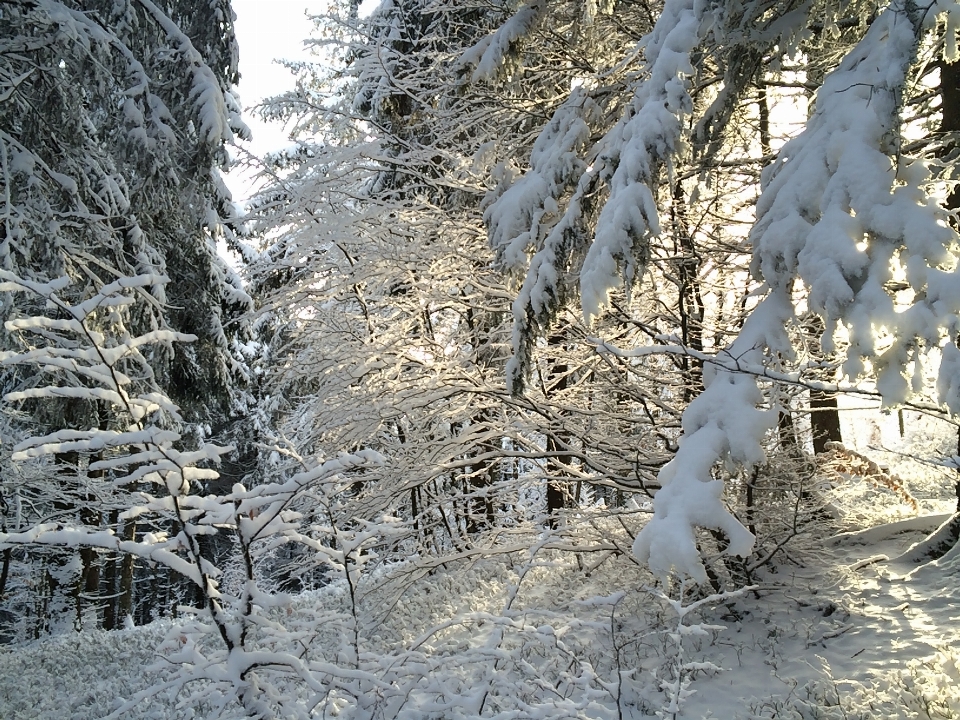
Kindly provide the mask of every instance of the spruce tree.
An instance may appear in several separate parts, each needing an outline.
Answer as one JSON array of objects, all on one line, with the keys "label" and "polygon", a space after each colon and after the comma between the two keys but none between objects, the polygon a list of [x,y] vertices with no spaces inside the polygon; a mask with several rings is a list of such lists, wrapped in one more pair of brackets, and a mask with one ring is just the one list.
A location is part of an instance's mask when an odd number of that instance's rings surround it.
[{"label": "spruce tree", "polygon": [[[0,3],[0,203],[0,268],[15,278],[41,283],[69,277],[63,300],[76,305],[114,282],[133,276],[169,279],[137,286],[138,302],[119,311],[133,336],[162,329],[194,335],[197,341],[175,347],[165,342],[144,351],[149,364],[141,370],[183,408],[184,430],[194,443],[225,425],[246,404],[245,367],[238,347],[245,333],[238,319],[251,303],[236,275],[218,255],[218,242],[232,243],[236,214],[220,174],[228,166],[228,144],[246,134],[233,88],[238,79],[232,12],[228,1],[35,2],[31,0]],[[85,469],[96,459],[77,452],[58,453],[52,470],[60,479],[54,487],[18,486],[8,474],[3,477],[5,499],[14,492],[54,496],[33,498],[35,513],[95,526],[117,526],[116,508],[97,508],[98,485],[111,478]],[[17,402],[19,412],[34,416],[26,425],[14,414],[3,441],[4,454],[21,438],[62,428],[111,428],[116,414],[111,402],[66,393],[58,400]],[[0,297],[0,319],[8,324],[0,345],[13,352],[40,346],[45,338],[11,330],[17,319],[48,315],[52,324],[65,319],[35,294],[18,292]],[[78,597],[96,596],[101,581],[107,594],[115,597],[123,559],[85,553]],[[0,381],[4,392],[20,392],[49,382],[48,371],[22,364],[5,368]],[[64,386],[89,384],[89,380],[64,366],[52,372]],[[60,587],[75,582],[53,568],[48,585]],[[54,329],[45,341],[60,341]]]}]

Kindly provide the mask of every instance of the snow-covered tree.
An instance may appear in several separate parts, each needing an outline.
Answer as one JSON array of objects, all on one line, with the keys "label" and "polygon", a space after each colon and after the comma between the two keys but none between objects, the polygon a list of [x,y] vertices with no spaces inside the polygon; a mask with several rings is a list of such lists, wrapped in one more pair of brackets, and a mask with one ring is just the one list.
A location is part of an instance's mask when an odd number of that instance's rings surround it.
[{"label": "snow-covered tree", "polygon": [[464,14],[480,18],[484,13],[413,2],[386,4],[368,17],[317,18],[320,31],[338,32],[333,49],[321,44],[321,51],[341,55],[332,75],[318,75],[315,68],[302,68],[297,92],[271,102],[268,113],[295,119],[296,155],[275,158],[273,182],[255,203],[256,212],[275,238],[256,277],[279,328],[270,392],[277,397],[296,387],[303,400],[282,409],[297,451],[329,453],[354,447],[371,447],[390,453],[398,476],[377,486],[355,487],[359,517],[388,508],[409,517],[419,536],[440,546],[462,545],[464,535],[489,524],[495,511],[490,488],[511,475],[511,463],[500,456],[510,425],[500,401],[503,332],[507,295],[490,269],[477,210],[482,195],[472,157],[484,139],[466,136],[462,122],[483,116],[475,98],[458,97],[456,76],[443,69],[461,49],[460,33],[478,34]]},{"label": "snow-covered tree", "polygon": [[[63,290],[65,302],[80,304],[123,277],[168,276],[172,282],[143,285],[124,320],[131,334],[168,330],[195,335],[198,342],[178,348],[162,343],[146,350],[147,371],[183,408],[183,417],[193,438],[220,428],[245,404],[245,369],[238,345],[245,331],[236,321],[250,302],[234,272],[218,257],[217,242],[232,241],[233,206],[219,173],[228,163],[227,147],[237,133],[246,133],[232,89],[237,79],[237,54],[229,1],[43,2],[4,3],[0,32],[0,269],[23,281],[43,283],[64,275],[75,281]],[[17,402],[33,422],[8,424],[2,450],[34,433],[107,427],[114,423],[111,404],[89,395],[67,395],[42,403],[25,396]],[[41,516],[52,508],[63,518],[80,515],[88,525],[117,525],[116,510],[96,508],[97,492],[75,490],[89,459],[74,452],[57,453],[49,471],[61,479],[46,489],[56,492],[33,507]],[[130,566],[120,559],[83,554],[83,596],[96,597],[99,584],[127,583]],[[0,319],[8,323],[45,314],[45,299],[34,293],[9,293],[0,298]],[[1,378],[4,392],[25,392],[48,381],[37,366],[7,366]],[[33,340],[11,330],[3,334],[3,350],[21,352]],[[119,622],[115,607],[108,607],[107,624]],[[68,385],[74,372],[60,368]]]},{"label": "snow-covered tree", "polygon": [[[641,5],[618,17],[605,7],[590,11],[575,3],[557,5],[547,17],[536,4],[516,12],[510,5],[479,10],[436,4],[388,3],[367,17],[318,18],[320,31],[341,33],[337,40],[321,35],[318,46],[340,58],[333,71],[302,66],[298,90],[267,105],[266,115],[291,121],[298,144],[273,158],[271,183],[254,205],[272,239],[255,281],[265,291],[265,316],[278,323],[269,387],[272,404],[287,418],[288,438],[300,453],[370,446],[391,454],[400,480],[364,490],[376,497],[374,504],[412,513],[419,530],[437,524],[444,538],[513,518],[516,492],[501,483],[537,468],[547,512],[594,500],[596,486],[606,503],[623,502],[623,492],[656,487],[656,474],[676,444],[678,412],[699,380],[698,362],[685,357],[631,363],[597,355],[583,340],[588,330],[573,312],[545,332],[547,345],[538,352],[529,393],[522,399],[508,397],[502,385],[507,293],[491,270],[492,255],[481,243],[481,214],[491,220],[517,201],[518,171],[527,162],[571,162],[571,173],[587,164],[550,145],[550,112],[562,113],[571,92],[585,101],[590,121],[566,139],[577,147],[615,126],[633,77],[620,56],[634,29],[647,26],[648,14]],[[717,219],[685,212],[679,192],[673,226],[676,252],[662,252],[661,298],[622,297],[604,322],[608,336],[628,345],[675,333],[694,348],[708,321],[728,332],[742,312],[737,302],[703,315],[703,297],[721,296],[738,283],[733,271],[699,284],[714,265],[730,265],[728,249],[700,266],[704,248],[690,245],[692,228]],[[547,208],[515,243],[516,253],[549,230],[557,215]],[[535,335],[527,334],[520,345],[531,352]],[[501,251],[498,264],[518,270]],[[730,239],[717,229],[714,248]],[[574,296],[566,291],[556,313]]]},{"label": "snow-covered tree", "polygon": [[[66,398],[84,399],[111,407],[109,421],[91,429],[63,428],[28,438],[13,447],[12,461],[28,466],[47,457],[73,453],[88,459],[78,480],[98,500],[93,513],[117,512],[123,530],[95,527],[81,511],[79,520],[65,513],[3,529],[0,541],[2,548],[62,548],[120,553],[166,569],[194,590],[179,600],[194,618],[175,631],[176,650],[168,657],[179,670],[166,686],[184,688],[195,681],[206,681],[203,693],[221,712],[234,717],[238,705],[247,717],[274,717],[271,706],[308,712],[318,702],[307,703],[297,697],[283,699],[270,689],[271,667],[304,680],[316,690],[331,664],[303,662],[301,639],[268,617],[271,608],[288,601],[287,596],[271,594],[261,571],[275,546],[293,542],[308,547],[314,564],[341,575],[355,588],[365,562],[362,554],[374,548],[384,532],[340,525],[347,521],[335,509],[346,486],[382,460],[372,451],[342,456],[323,463],[310,463],[282,483],[262,483],[248,491],[239,483],[224,493],[197,492],[219,475],[210,465],[230,449],[207,443],[188,451],[177,428],[184,424],[177,407],[157,385],[144,352],[159,344],[193,342],[196,337],[163,329],[134,335],[126,322],[144,290],[167,282],[156,274],[119,278],[78,303],[65,299],[73,282],[67,275],[42,284],[0,270],[0,292],[30,294],[44,301],[48,314],[6,321],[7,331],[37,341],[0,354],[1,365],[44,368],[44,380],[36,386],[5,395],[8,404],[32,398],[41,403]],[[234,569],[211,556],[210,543],[218,538],[232,546]],[[153,688],[123,705],[114,716],[120,715],[157,691]],[[356,615],[338,618],[347,633],[358,634]],[[81,586],[75,594],[78,625],[87,613],[80,604]],[[354,671],[359,661],[357,645],[353,642]]]},{"label": "snow-covered tree", "polygon": [[[509,378],[518,389],[530,376],[535,338],[546,333],[566,297],[577,295],[587,320],[601,315],[616,287],[625,281],[628,289],[640,283],[664,239],[662,207],[679,174],[708,179],[721,151],[738,132],[728,121],[753,89],[783,76],[778,67],[796,60],[798,51],[819,50],[808,79],[817,85],[816,67],[828,70],[802,132],[780,149],[776,160],[764,173],[749,241],[753,254],[752,275],[758,283],[745,321],[732,343],[717,335],[714,354],[688,344],[673,350],[703,360],[705,389],[683,414],[683,434],[675,457],[661,470],[654,517],[638,535],[633,551],[662,577],[674,572],[704,581],[707,576],[696,545],[695,527],[708,527],[725,534],[728,554],[750,554],[754,537],[725,505],[718,463],[754,466],[764,459],[763,442],[778,420],[758,378],[829,389],[816,374],[820,361],[807,359],[799,327],[805,312],[821,317],[823,352],[842,354],[842,372],[851,383],[873,378],[876,394],[892,405],[908,402],[924,389],[924,363],[941,358],[936,397],[947,411],[956,413],[956,238],[938,201],[945,193],[931,178],[929,163],[906,152],[914,98],[924,95],[922,51],[939,42],[950,60],[955,53],[957,8],[951,3],[846,3],[840,18],[832,5],[754,2],[713,4],[679,0],[666,2],[651,32],[639,44],[644,57],[630,84],[631,99],[619,121],[597,141],[589,135],[593,95],[589,86],[574,89],[540,134],[526,172],[502,192],[487,214],[491,240],[504,263],[526,274],[515,309],[514,357]],[[708,106],[694,101],[711,68],[719,81]],[[639,357],[659,350],[647,346],[627,353]]]},{"label": "snow-covered tree", "polygon": [[[195,410],[199,420],[229,410],[233,388],[242,372],[224,324],[248,305],[238,280],[217,256],[216,242],[232,238],[229,224],[236,215],[219,173],[228,161],[226,147],[237,132],[245,133],[231,87],[238,80],[230,3],[144,2],[117,3],[18,2],[4,5],[0,69],[4,90],[0,98],[0,156],[3,162],[4,222],[0,255],[4,269],[29,277],[51,278],[67,271],[96,285],[97,279],[147,272],[171,275],[176,281],[142,309],[144,326],[166,324],[197,334],[201,341],[193,349],[157,362],[156,370],[167,375],[171,392],[182,395],[185,407],[199,399],[194,389],[199,384],[209,390]],[[12,300],[8,298],[4,315],[9,316]]]}]

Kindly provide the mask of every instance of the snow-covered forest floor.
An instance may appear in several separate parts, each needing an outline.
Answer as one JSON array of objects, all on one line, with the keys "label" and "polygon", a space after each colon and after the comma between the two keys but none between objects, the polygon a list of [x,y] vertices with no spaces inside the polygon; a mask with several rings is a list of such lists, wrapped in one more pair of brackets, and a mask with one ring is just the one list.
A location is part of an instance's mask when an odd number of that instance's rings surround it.
[{"label": "snow-covered forest floor", "polygon": [[[756,575],[758,589],[734,599],[707,603],[684,618],[685,626],[705,625],[702,632],[685,632],[682,656],[678,661],[673,636],[678,624],[676,612],[652,591],[653,577],[625,554],[525,550],[452,562],[427,574],[402,566],[376,571],[360,601],[364,617],[361,644],[368,657],[398,658],[411,650],[421,651],[424,693],[456,681],[462,695],[509,696],[518,717],[643,717],[670,705],[662,687],[682,663],[689,685],[675,718],[951,718],[960,716],[960,557],[916,570],[893,559],[944,521],[954,505],[950,473],[900,458],[896,468],[919,503],[919,513],[891,492],[855,478],[835,478],[827,493],[836,517],[812,524],[786,548],[770,571]],[[0,718],[88,720],[108,714],[145,687],[162,682],[168,665],[156,648],[177,646],[175,627],[167,621],[117,632],[82,632],[0,650]],[[162,691],[121,717],[166,719],[204,717],[203,688],[189,697]],[[348,602],[342,584],[335,584],[295,597],[285,616],[321,618]],[[568,530],[629,545],[628,532],[635,532],[645,513],[633,511],[615,521],[569,518]],[[338,630],[318,624],[310,651],[335,663],[342,648]],[[912,427],[914,444],[926,428]]]}]

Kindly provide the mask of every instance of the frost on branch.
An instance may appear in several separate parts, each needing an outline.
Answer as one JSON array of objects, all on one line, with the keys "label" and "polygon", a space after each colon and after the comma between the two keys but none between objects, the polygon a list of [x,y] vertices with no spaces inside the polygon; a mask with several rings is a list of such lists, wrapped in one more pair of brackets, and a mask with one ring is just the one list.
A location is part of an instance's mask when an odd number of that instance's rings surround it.
[{"label": "frost on branch", "polygon": [[[349,678],[356,675],[362,658],[356,640],[359,627],[355,616],[338,617],[342,628],[353,633],[352,666],[342,672],[336,664],[305,659],[299,637],[278,623],[273,610],[290,598],[261,589],[256,568],[280,546],[293,543],[307,548],[309,560],[324,567],[355,589],[365,564],[377,558],[375,548],[397,523],[387,516],[369,523],[341,515],[342,499],[362,471],[383,463],[384,457],[367,449],[319,462],[304,462],[304,471],[273,483],[263,483],[248,490],[237,482],[230,493],[200,494],[205,484],[219,477],[211,467],[227,449],[205,443],[195,450],[182,449],[176,408],[156,387],[141,349],[168,340],[184,340],[184,336],[162,331],[131,337],[124,321],[135,301],[144,299],[152,284],[166,280],[158,277],[125,278],[109,284],[82,301],[63,299],[72,286],[65,278],[41,284],[0,270],[4,291],[35,295],[57,320],[49,323],[43,316],[8,321],[7,329],[24,350],[0,354],[3,366],[39,366],[45,369],[43,385],[5,395],[8,403],[58,400],[65,395],[98,404],[101,427],[61,429],[22,441],[14,449],[14,461],[29,461],[45,455],[72,453],[87,455],[86,482],[97,495],[84,498],[98,513],[80,513],[80,520],[61,513],[59,522],[42,522],[15,532],[0,532],[0,550],[16,546],[103,549],[160,564],[193,585],[191,597],[201,607],[191,608],[190,619],[174,631],[176,646],[165,659],[165,669],[175,668],[172,678],[158,687],[182,690],[201,680],[204,694],[233,718],[238,702],[251,717],[275,700],[286,717],[308,717],[317,700],[308,703],[299,697],[278,701],[274,677],[294,676],[318,693],[327,688],[330,670]],[[228,583],[207,549],[211,536],[225,532],[233,536],[243,581]],[[110,717],[123,717],[142,700],[159,691],[154,686],[125,703]],[[104,507],[123,523],[124,533],[102,525]],[[345,686],[359,698],[366,696],[375,680]]]},{"label": "frost on branch", "polygon": [[[586,93],[575,90],[542,131],[533,147],[530,170],[506,189],[483,214],[489,228],[489,239],[501,266],[512,274],[526,271],[523,284],[514,303],[513,357],[507,369],[509,385],[514,389],[522,389],[525,372],[529,365],[533,337],[544,333],[567,292],[560,270],[586,237],[580,205],[594,178],[579,154],[590,135],[590,124],[599,114],[599,108]],[[576,187],[563,215],[558,221],[559,203],[575,182]],[[526,267],[528,251],[539,246]]]},{"label": "frost on branch", "polygon": [[497,255],[498,262],[508,271],[521,272],[526,269],[529,249],[538,246],[541,233],[549,228],[549,223],[556,215],[563,196],[588,168],[580,155],[590,136],[590,122],[599,111],[594,101],[581,89],[575,89],[540,133],[533,147],[530,158],[530,169],[521,177],[507,187],[502,193],[484,212],[484,219],[488,226],[490,243]]},{"label": "frost on branch", "polygon": [[584,315],[588,320],[597,316],[607,300],[608,292],[624,280],[629,287],[638,277],[647,261],[649,237],[661,232],[655,194],[662,168],[669,166],[681,140],[682,118],[691,112],[692,106],[685,78],[693,73],[690,55],[699,42],[702,6],[692,0],[673,0],[666,3],[651,33],[643,41],[647,60],[646,77],[637,90],[627,115],[602,141],[599,160],[612,170],[610,193],[597,221],[594,242],[590,247],[580,273],[581,303]]},{"label": "frost on branch", "polygon": [[18,339],[23,351],[0,351],[0,366],[34,366],[43,369],[42,380],[31,387],[5,393],[5,403],[64,398],[102,404],[116,424],[88,430],[63,428],[24,440],[13,448],[12,460],[21,461],[57,454],[86,452],[98,454],[99,458],[88,465],[91,472],[132,467],[128,474],[113,478],[114,488],[144,482],[159,486],[174,497],[188,493],[193,485],[219,476],[213,470],[194,467],[198,463],[216,461],[225,449],[207,444],[194,451],[182,451],[175,447],[181,436],[172,428],[182,421],[176,406],[149,381],[133,382],[135,376],[151,378],[153,373],[140,350],[150,345],[189,342],[195,337],[162,329],[131,337],[124,323],[122,311],[135,303],[136,295],[165,282],[166,278],[150,275],[119,279],[106,285],[86,299],[72,303],[62,295],[71,286],[67,277],[44,283],[22,278],[0,269],[0,291],[29,293],[43,300],[49,309],[69,319],[57,320],[42,316],[8,319],[4,328]]},{"label": "frost on branch", "polygon": [[[878,390],[891,405],[906,400],[911,391],[904,370],[923,350],[940,347],[945,336],[956,333],[956,315],[960,309],[955,260],[951,248],[957,236],[945,223],[943,212],[926,197],[923,187],[929,178],[924,164],[899,154],[899,107],[908,71],[922,33],[923,12],[912,3],[893,3],[876,21],[863,40],[825,81],[818,95],[815,113],[802,135],[785,145],[768,175],[766,187],[757,207],[758,220],[750,236],[754,247],[753,271],[772,288],[786,288],[798,277],[809,290],[808,305],[825,319],[824,349],[832,350],[834,332],[840,323],[846,327],[850,340],[843,372],[856,380],[869,366],[876,375]],[[903,277],[913,291],[910,303],[890,292],[888,282]]]},{"label": "frost on branch", "polygon": [[[216,249],[218,241],[235,242],[236,213],[219,173],[228,163],[227,145],[246,132],[230,87],[237,81],[236,46],[228,0],[180,4],[145,2],[85,3],[51,0],[42,2],[5,4],[0,27],[0,185],[6,189],[0,204],[5,229],[0,234],[0,267],[24,278],[42,280],[57,275],[89,277],[94,285],[120,277],[163,275],[175,278],[170,284],[151,283],[154,302],[141,304],[129,317],[134,333],[164,326],[195,333],[199,341],[154,363],[161,381],[194,419],[235,407],[247,399],[240,388],[246,369],[233,342],[246,334],[236,317],[253,303]],[[39,314],[21,294],[0,300],[0,321],[17,312],[32,318]],[[211,390],[201,396],[179,390],[189,383],[199,383]],[[167,383],[165,375],[185,382]]]}]

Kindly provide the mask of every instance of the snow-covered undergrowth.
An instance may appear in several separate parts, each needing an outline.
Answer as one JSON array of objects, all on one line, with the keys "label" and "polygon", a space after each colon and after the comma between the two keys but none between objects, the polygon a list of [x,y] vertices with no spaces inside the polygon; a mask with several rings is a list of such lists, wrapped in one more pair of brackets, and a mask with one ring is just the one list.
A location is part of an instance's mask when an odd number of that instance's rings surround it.
[{"label": "snow-covered undergrowth", "polygon": [[[417,560],[374,571],[358,588],[358,657],[351,656],[343,631],[353,605],[343,582],[297,596],[273,611],[305,661],[328,662],[330,682],[318,692],[292,674],[271,679],[270,689],[318,717],[451,718],[629,718],[633,717],[838,719],[949,718],[960,716],[960,640],[955,608],[960,606],[960,562],[945,559],[939,566],[907,575],[903,567],[886,563],[938,525],[948,505],[946,475],[914,473],[911,489],[920,499],[920,517],[895,493],[857,479],[836,479],[829,496],[841,519],[810,528],[788,546],[775,564],[754,574],[757,590],[709,601],[691,610],[695,595],[662,597],[649,573],[616,547],[627,548],[645,515],[633,512],[615,520],[574,516],[548,543],[554,548],[577,537],[586,552],[546,548],[547,536],[514,538],[512,553],[480,553],[436,566]],[[114,633],[84,632],[0,650],[0,717],[8,720],[106,717],[150,685],[160,688],[184,670],[171,663],[194,636],[169,622]],[[178,688],[173,682],[119,717],[169,719],[243,716],[238,704],[216,708],[228,693],[208,679]],[[369,694],[358,699],[351,681],[366,683]],[[870,515],[885,524],[862,530]]]},{"label": "snow-covered undergrowth", "polygon": [[[168,622],[158,621],[146,626],[120,631],[88,631],[49,638],[20,647],[0,647],[0,718],[58,718],[73,720],[96,718],[107,714],[123,700],[156,680],[144,670],[157,660],[157,650],[170,626]],[[189,714],[173,711],[173,698],[158,698],[150,712],[145,708],[135,717],[150,718],[186,718]]]}]

